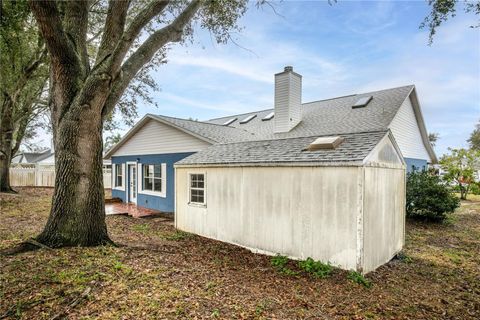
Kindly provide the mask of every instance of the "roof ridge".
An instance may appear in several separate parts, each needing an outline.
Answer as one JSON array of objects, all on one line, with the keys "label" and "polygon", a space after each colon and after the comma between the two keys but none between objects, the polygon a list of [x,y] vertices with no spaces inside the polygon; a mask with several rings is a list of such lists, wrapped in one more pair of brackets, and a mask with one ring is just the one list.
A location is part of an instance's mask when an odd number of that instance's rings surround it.
[{"label": "roof ridge", "polygon": [[212,123],[204,121],[187,119],[177,117],[173,117],[164,115],[151,114],[154,116],[158,117],[175,119],[179,120],[192,122],[195,123],[199,123],[204,124],[217,126],[222,127],[226,127],[235,129],[239,129],[233,127],[225,126],[221,124]]},{"label": "roof ridge", "polygon": [[390,131],[390,129],[385,129],[383,130],[366,131],[358,132],[338,133],[330,134],[314,135],[304,136],[292,137],[274,138],[255,140],[245,140],[230,142],[222,143],[218,143],[218,145],[236,144],[241,143],[242,143],[269,141],[289,140],[296,139],[313,138],[317,137],[335,136],[350,135],[365,134],[386,133]]},{"label": "roof ridge", "polygon": [[[317,100],[306,102],[301,103],[301,106],[314,103],[333,100],[359,95],[372,94],[380,92],[385,91],[393,90],[403,88],[412,87],[416,86],[413,84],[409,84],[411,85],[406,85],[395,87],[384,89],[372,91],[367,92],[357,93],[346,95],[329,98]],[[274,110],[274,107],[266,109],[252,111],[239,114],[230,115],[214,118],[205,121],[212,121],[221,119],[226,118],[231,118],[240,116],[254,113],[258,113],[270,110]]]}]

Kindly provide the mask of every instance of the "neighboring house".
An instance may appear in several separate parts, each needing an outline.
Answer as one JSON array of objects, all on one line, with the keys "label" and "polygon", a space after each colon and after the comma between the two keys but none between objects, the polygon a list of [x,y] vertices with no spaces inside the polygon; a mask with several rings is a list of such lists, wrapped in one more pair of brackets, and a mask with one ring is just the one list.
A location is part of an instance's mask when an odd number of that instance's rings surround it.
[{"label": "neighboring house", "polygon": [[404,238],[405,168],[421,168],[438,161],[429,142],[414,85],[301,104],[301,76],[288,67],[283,72],[275,75],[275,96],[273,109],[220,118],[202,122],[148,114],[133,128],[104,157],[113,159],[113,196],[146,207],[168,212],[175,212],[176,228],[243,246],[260,252],[284,254],[296,258],[304,258],[308,256],[346,268],[367,272],[386,262],[402,248]]},{"label": "neighboring house", "polygon": [[[29,164],[54,165],[55,163],[55,155],[53,147],[41,152],[22,152],[18,154],[12,158],[12,164]],[[104,169],[110,169],[111,165],[111,160],[103,160],[103,165]]]},{"label": "neighboring house", "polygon": [[[14,157],[12,159],[12,163],[15,164],[19,163],[20,164],[32,164],[39,163],[50,164],[50,163],[54,164],[54,154],[51,149],[47,149],[47,150],[40,152],[22,152],[18,154]],[[48,162],[52,159],[53,157],[53,162]]]}]

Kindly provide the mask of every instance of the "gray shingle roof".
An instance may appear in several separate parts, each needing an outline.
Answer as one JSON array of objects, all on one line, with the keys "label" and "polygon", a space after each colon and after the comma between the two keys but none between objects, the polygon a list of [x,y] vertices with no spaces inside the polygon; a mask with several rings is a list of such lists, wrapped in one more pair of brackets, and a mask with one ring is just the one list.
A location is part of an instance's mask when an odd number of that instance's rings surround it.
[{"label": "gray shingle roof", "polygon": [[229,127],[217,124],[198,121],[177,118],[160,115],[150,115],[156,118],[166,121],[172,124],[185,130],[196,134],[214,142],[221,143],[226,143],[245,140],[252,140],[253,134],[241,128]]},{"label": "gray shingle roof", "polygon": [[312,162],[319,163],[358,162],[362,161],[377,144],[389,131],[378,131],[374,132],[342,134],[340,136],[346,139],[337,149],[329,150],[304,151],[309,144],[319,136],[269,140],[251,141],[223,144],[215,144],[176,163],[176,165],[193,165],[237,164],[274,163],[297,162],[307,163]]},{"label": "gray shingle roof", "polygon": [[[271,109],[209,120],[208,123],[221,124],[234,117],[239,119],[228,126],[246,130],[254,134],[249,136],[250,140],[264,140],[337,134],[387,130],[398,110],[413,89],[413,85],[348,96],[302,104],[302,121],[288,133],[274,133],[274,118],[268,121],[261,120],[274,109]],[[351,109],[353,105],[360,97],[373,96],[372,101],[364,108]],[[258,116],[246,124],[238,124],[243,119],[254,114]],[[242,136],[238,141],[245,141]]]}]

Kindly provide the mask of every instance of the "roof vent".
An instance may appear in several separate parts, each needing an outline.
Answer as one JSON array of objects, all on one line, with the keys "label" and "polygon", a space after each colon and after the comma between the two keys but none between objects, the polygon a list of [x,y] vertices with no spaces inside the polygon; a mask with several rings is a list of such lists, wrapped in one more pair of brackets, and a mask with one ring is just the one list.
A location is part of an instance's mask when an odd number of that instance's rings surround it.
[{"label": "roof vent", "polygon": [[353,108],[361,108],[367,106],[368,104],[373,98],[372,96],[368,96],[360,98],[359,98],[356,103],[351,107]]},{"label": "roof vent", "polygon": [[344,138],[337,136],[332,136],[328,137],[320,137],[318,138],[309,145],[306,150],[311,151],[313,151],[323,149],[336,149],[344,140]]},{"label": "roof vent", "polygon": [[257,116],[256,113],[255,115],[251,115],[245,118],[241,121],[240,120],[240,124],[244,124],[247,123]]},{"label": "roof vent", "polygon": [[274,112],[272,112],[270,113],[263,118],[262,121],[266,121],[271,120],[274,116]]},{"label": "roof vent", "polygon": [[237,118],[233,118],[231,119],[230,119],[223,124],[225,126],[227,126],[231,124],[235,121],[237,120]]}]

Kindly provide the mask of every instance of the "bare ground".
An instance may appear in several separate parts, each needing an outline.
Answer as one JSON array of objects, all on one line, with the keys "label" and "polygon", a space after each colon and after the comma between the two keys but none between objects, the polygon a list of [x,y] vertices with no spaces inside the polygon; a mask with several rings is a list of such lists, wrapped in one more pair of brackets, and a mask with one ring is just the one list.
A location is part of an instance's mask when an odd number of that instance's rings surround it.
[{"label": "bare ground", "polygon": [[[480,202],[465,202],[448,223],[443,224],[407,223],[405,255],[403,259],[393,261],[366,276],[374,284],[369,289],[348,279],[347,272],[338,270],[326,279],[319,279],[303,273],[294,276],[280,273],[271,265],[271,258],[230,245],[196,236],[175,231],[172,224],[162,219],[135,219],[123,216],[108,216],[107,221],[111,236],[121,247],[74,248],[54,250],[42,250],[11,256],[0,256],[0,318],[21,319],[222,319],[480,319]],[[23,188],[18,195],[0,195],[0,249],[9,248],[39,233],[48,216],[52,190]],[[290,261],[290,268],[299,271],[296,263]]]}]

